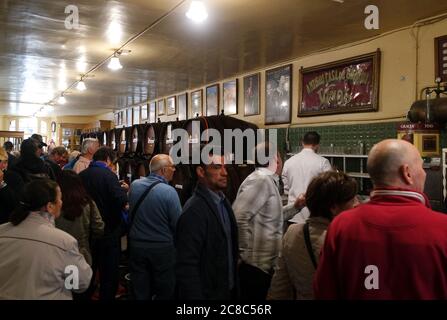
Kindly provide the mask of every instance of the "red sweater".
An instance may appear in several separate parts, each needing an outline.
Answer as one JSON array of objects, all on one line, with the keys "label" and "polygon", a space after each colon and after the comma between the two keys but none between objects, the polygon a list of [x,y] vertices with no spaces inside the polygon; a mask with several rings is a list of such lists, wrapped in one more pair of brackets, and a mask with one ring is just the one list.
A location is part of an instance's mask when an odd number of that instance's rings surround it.
[{"label": "red sweater", "polygon": [[341,214],[335,218],[329,227],[314,281],[315,299],[447,299],[447,216],[431,210],[426,195],[412,191],[392,189],[373,190],[371,201]]}]

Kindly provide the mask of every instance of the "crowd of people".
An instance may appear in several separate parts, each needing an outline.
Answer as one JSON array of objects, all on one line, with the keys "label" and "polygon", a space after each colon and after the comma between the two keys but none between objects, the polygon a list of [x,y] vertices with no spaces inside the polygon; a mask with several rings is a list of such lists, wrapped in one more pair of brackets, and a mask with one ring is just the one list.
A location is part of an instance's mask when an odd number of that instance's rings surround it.
[{"label": "crowd of people", "polygon": [[[356,180],[334,169],[326,159],[318,155],[320,136],[315,132],[307,132],[302,139],[303,150],[283,163],[282,155],[267,142],[256,145],[255,154],[270,155],[268,162],[255,161],[255,170],[241,184],[234,202],[230,203],[225,196],[228,180],[224,155],[215,150],[195,166],[197,185],[192,196],[182,207],[176,190],[170,184],[176,169],[170,155],[158,154],[149,161],[150,174],[132,182],[130,186],[118,178],[116,171],[116,153],[108,147],[101,147],[96,139],[88,138],[83,141],[80,153],[68,154],[64,147],[56,147],[43,154],[45,143],[39,134],[23,141],[20,147],[20,156],[16,158],[8,142],[0,150],[0,299],[70,299],[89,300],[97,290],[101,300],[112,300],[116,297],[120,275],[121,239],[127,234],[131,295],[136,300],[223,300],[394,299],[447,299],[447,216],[431,210],[429,201],[423,192],[426,177],[419,151],[407,141],[391,139],[378,142],[369,153],[367,168],[374,186],[368,202],[359,203]],[[286,202],[279,191],[280,179],[283,183]]]}]

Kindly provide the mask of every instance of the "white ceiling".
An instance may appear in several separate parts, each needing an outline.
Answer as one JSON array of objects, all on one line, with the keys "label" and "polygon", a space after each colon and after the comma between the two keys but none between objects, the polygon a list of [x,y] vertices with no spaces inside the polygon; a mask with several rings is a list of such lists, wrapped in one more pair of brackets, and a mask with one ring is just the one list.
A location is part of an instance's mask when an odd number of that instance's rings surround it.
[{"label": "white ceiling", "polygon": [[136,104],[151,99],[190,89],[304,55],[325,48],[364,39],[390,30],[409,25],[420,19],[447,12],[447,0],[374,0],[380,11],[380,30],[368,30],[364,28],[364,9],[372,1],[360,0],[347,0],[343,3],[329,0],[205,0],[209,15],[208,19],[203,25],[195,25],[184,16],[190,0],[136,0],[120,1],[82,0],[76,1],[80,18],[80,30],[67,30],[64,25],[66,1],[43,0],[23,1],[0,0],[0,43],[2,50],[0,54],[0,115],[30,115],[41,108],[43,104],[55,98],[89,70],[108,57],[128,40],[142,31],[173,8],[180,5],[158,24],[124,47],[132,52],[128,55],[120,57],[123,69],[113,72],[106,67],[107,63],[90,73],[86,79],[87,91],[79,92],[73,88],[67,91],[67,105],[56,105],[44,115],[94,115]]}]

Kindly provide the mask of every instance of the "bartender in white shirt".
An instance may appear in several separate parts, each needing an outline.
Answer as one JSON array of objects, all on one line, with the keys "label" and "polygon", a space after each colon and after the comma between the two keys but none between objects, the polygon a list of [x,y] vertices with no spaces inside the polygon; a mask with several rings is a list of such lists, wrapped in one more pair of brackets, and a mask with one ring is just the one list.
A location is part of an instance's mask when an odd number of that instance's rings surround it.
[{"label": "bartender in white shirt", "polygon": [[[320,136],[316,131],[306,132],[303,138],[302,143],[303,148],[302,151],[288,159],[284,164],[284,167],[282,173],[282,179],[284,186],[284,193],[288,195],[288,204],[296,203],[295,202],[298,196],[305,193],[310,182],[314,177],[323,172],[332,170],[332,167],[327,159],[317,154],[320,142]],[[310,215],[306,207],[291,220],[293,222],[298,222],[306,219]]]}]

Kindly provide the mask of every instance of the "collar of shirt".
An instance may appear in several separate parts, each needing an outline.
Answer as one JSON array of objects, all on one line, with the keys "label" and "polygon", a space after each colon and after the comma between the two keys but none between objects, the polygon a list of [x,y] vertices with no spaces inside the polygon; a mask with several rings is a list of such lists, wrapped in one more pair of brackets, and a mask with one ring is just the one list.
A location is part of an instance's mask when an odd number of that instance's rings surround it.
[{"label": "collar of shirt", "polygon": [[220,191],[217,193],[213,191],[208,188],[207,189],[210,195],[213,202],[219,207],[220,202],[224,200],[225,199],[225,195]]},{"label": "collar of shirt", "polygon": [[31,213],[36,214],[37,214],[49,222],[54,226],[55,226],[55,220],[54,216],[47,212],[39,211],[31,211]]},{"label": "collar of shirt", "polygon": [[165,177],[158,175],[154,173],[152,173],[147,176],[150,177],[151,177],[161,181],[162,182],[168,184],[168,182]]},{"label": "collar of shirt", "polygon": [[402,188],[392,187],[379,187],[381,188],[376,188],[370,193],[371,200],[375,200],[376,198],[385,197],[393,197],[393,196],[409,198],[419,202],[428,208],[431,208],[430,202],[425,194],[414,190]]},{"label": "collar of shirt", "polygon": [[101,161],[93,161],[90,163],[90,167],[97,167],[104,168],[108,169],[108,168],[107,164]]},{"label": "collar of shirt", "polygon": [[303,148],[301,152],[310,152],[315,153],[315,151],[311,148]]}]

